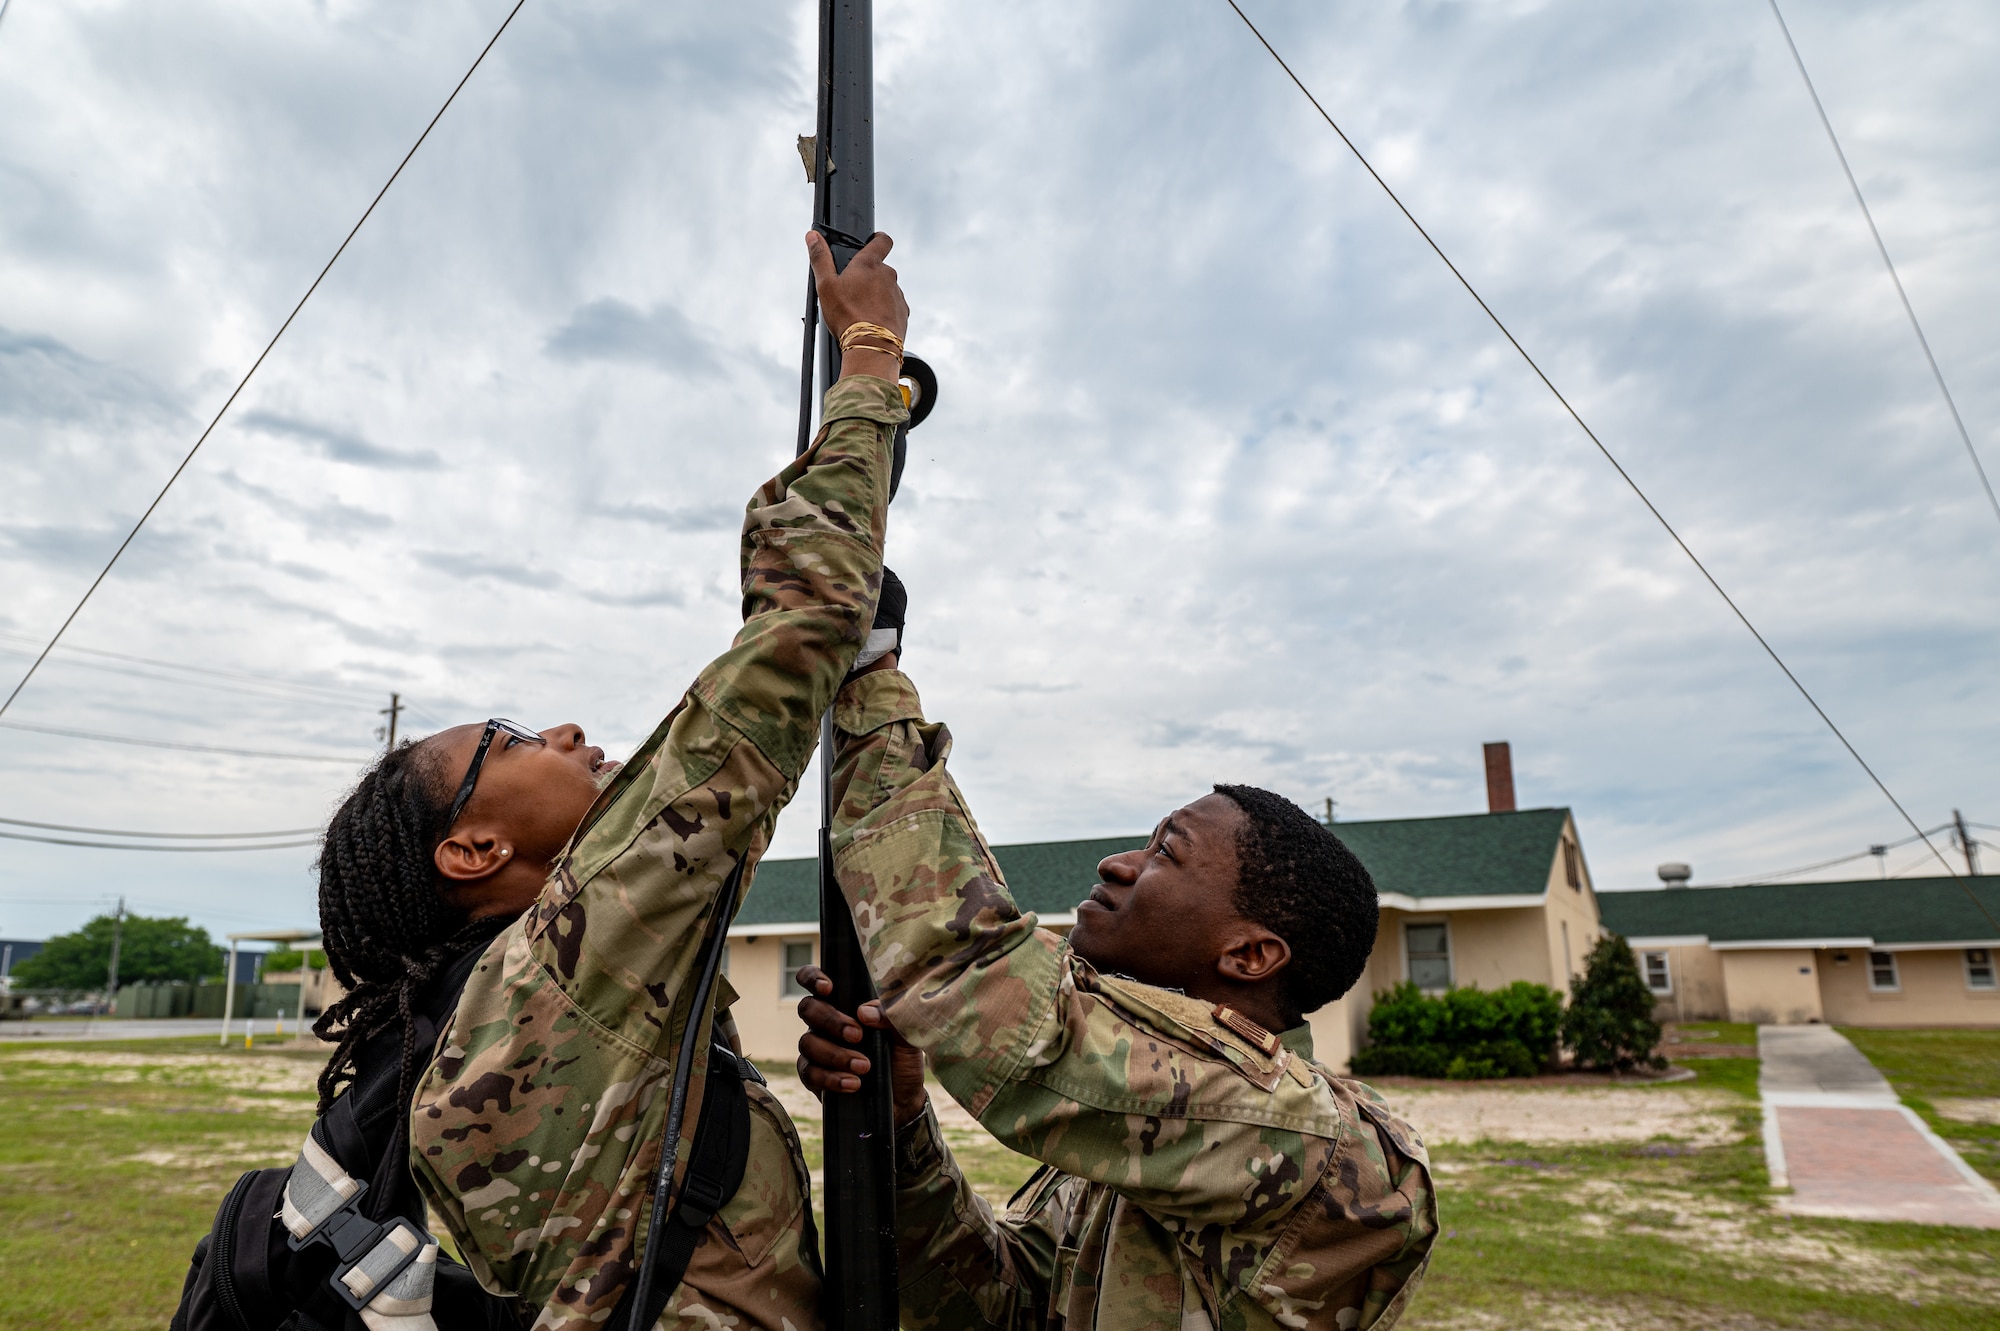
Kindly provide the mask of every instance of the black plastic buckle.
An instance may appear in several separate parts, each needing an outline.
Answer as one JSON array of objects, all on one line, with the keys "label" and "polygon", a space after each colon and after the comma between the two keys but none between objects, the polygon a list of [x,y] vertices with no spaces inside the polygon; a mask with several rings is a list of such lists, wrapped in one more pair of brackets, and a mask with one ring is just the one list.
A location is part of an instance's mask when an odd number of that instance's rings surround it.
[{"label": "black plastic buckle", "polygon": [[[359,1245],[353,1254],[341,1250],[341,1261],[329,1283],[337,1295],[352,1308],[358,1312],[390,1286],[406,1269],[417,1261],[431,1240],[428,1234],[402,1216],[388,1223],[371,1226],[370,1240]],[[360,1259],[398,1228],[407,1229],[417,1240],[416,1246],[405,1254],[393,1267],[374,1281],[366,1295],[356,1296],[344,1282],[344,1277],[360,1264]]]},{"label": "black plastic buckle", "polygon": [[351,1220],[360,1220],[365,1224],[373,1224],[359,1216],[358,1203],[367,1191],[367,1183],[356,1179],[357,1191],[342,1202],[340,1206],[304,1235],[288,1235],[288,1247],[296,1253],[313,1243],[323,1241],[333,1244],[344,1260],[347,1255],[334,1241],[334,1232],[344,1232]]}]

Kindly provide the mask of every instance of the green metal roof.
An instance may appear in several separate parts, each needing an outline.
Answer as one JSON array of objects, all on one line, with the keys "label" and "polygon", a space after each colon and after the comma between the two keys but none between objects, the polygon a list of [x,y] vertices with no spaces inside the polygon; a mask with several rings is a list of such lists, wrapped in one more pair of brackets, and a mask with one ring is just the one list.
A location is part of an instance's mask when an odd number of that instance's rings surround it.
[{"label": "green metal roof", "polygon": [[1504,813],[1337,823],[1332,830],[1362,860],[1381,893],[1428,898],[1497,895],[1540,895],[1546,891],[1569,809],[1551,808]]},{"label": "green metal roof", "polygon": [[1705,936],[1716,942],[1869,937],[1880,943],[1991,941],[2000,933],[1968,898],[1968,886],[1995,916],[2000,916],[2000,876],[1987,875],[1960,881],[1947,878],[1880,879],[1774,884],[1725,888],[1666,889],[1599,893],[1598,901],[1604,925],[1621,935],[1641,937]]},{"label": "green metal roof", "polygon": [[[1367,866],[1380,892],[1420,897],[1540,894],[1546,889],[1567,809],[1538,809],[1511,813],[1336,823],[1333,830]],[[1097,880],[1096,865],[1106,856],[1145,845],[1149,836],[1144,835],[994,846],[994,853],[1020,906],[1043,915],[1072,912]],[[818,919],[816,864],[812,859],[765,860],[737,921],[738,926],[805,923]]]}]

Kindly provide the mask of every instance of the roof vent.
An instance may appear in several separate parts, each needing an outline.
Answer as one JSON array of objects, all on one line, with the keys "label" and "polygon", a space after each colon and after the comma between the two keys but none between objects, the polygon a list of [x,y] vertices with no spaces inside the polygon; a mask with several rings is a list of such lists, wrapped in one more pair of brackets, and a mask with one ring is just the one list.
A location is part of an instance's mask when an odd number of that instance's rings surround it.
[{"label": "roof vent", "polygon": [[1688,864],[1680,862],[1661,863],[1657,869],[1658,876],[1668,889],[1686,888],[1691,880],[1692,872]]}]

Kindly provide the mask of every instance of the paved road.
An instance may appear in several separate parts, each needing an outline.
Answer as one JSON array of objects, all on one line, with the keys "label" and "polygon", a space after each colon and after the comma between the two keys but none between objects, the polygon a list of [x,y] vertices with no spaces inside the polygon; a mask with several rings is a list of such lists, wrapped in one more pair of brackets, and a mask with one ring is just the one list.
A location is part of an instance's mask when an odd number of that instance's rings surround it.
[{"label": "paved road", "polygon": [[1773,1186],[1792,1188],[1778,1207],[1796,1214],[2000,1228],[2000,1192],[1974,1171],[1912,1111],[1901,1104],[1892,1087],[1850,1041],[1828,1026],[1759,1026],[1760,1080],[1766,1153]]},{"label": "paved road", "polygon": [[[0,1042],[35,1040],[81,1040],[94,1039],[127,1040],[203,1036],[218,1039],[222,1031],[222,1022],[217,1019],[100,1019],[92,1021],[66,1019],[0,1022]],[[270,1034],[275,1023],[269,1017],[256,1021],[257,1034]],[[240,1039],[244,1021],[238,1017],[232,1024],[232,1030]],[[286,1029],[288,1033],[297,1031],[297,1021],[287,1018]]]}]

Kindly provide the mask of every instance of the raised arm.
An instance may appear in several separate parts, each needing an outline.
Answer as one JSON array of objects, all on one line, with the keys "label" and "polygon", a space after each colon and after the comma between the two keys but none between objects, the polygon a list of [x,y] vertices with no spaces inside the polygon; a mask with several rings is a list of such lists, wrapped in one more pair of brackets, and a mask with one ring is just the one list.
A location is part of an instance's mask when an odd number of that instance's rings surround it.
[{"label": "raised arm", "polygon": [[[1271,1236],[1322,1183],[1337,1190],[1327,1204],[1367,1211],[1382,1240],[1348,1251],[1363,1269],[1392,1257],[1406,1222],[1423,1225],[1422,1174],[1343,1085],[1335,1086],[1289,1054],[1263,1055],[1216,1027],[1207,1006],[1168,992],[1102,977],[1071,955],[1067,942],[1019,911],[946,765],[951,740],[942,726],[925,723],[910,681],[893,671],[854,680],[836,701],[835,855],[838,877],[858,921],[885,1013],[903,1037],[926,1052],[941,1084],[1003,1143],[1072,1175],[1109,1185],[1170,1225]],[[1338,1151],[1344,1176],[1328,1174]]]}]

